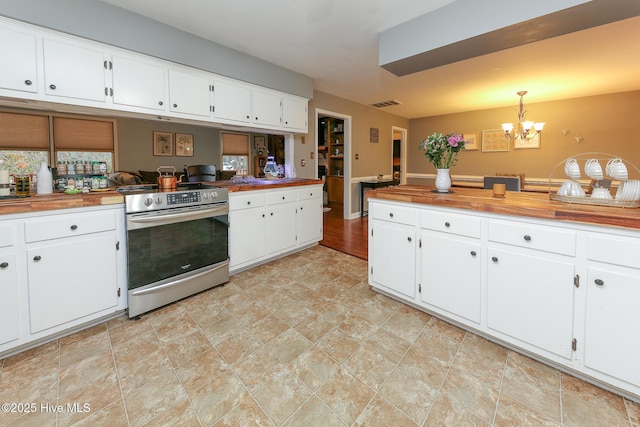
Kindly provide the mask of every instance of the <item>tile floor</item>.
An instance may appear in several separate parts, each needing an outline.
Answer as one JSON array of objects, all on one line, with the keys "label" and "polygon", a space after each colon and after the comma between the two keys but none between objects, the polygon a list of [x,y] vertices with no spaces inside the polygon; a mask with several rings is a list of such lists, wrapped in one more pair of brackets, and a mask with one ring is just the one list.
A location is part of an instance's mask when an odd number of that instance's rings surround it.
[{"label": "tile floor", "polygon": [[[36,411],[22,416],[0,411],[0,425],[27,426],[107,425],[112,426],[419,426],[545,425],[582,426],[640,426],[640,406],[376,293],[368,288],[366,261],[320,246],[231,277],[231,282],[143,316],[135,321],[122,317],[0,361],[0,402],[36,403]],[[86,412],[65,410],[68,404],[89,405]],[[54,405],[63,405],[64,411],[57,413]]]}]

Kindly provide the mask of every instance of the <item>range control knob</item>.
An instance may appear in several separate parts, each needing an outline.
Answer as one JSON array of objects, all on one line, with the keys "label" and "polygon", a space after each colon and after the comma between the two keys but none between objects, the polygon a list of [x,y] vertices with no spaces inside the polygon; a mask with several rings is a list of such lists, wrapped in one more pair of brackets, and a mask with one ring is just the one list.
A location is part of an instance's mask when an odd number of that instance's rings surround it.
[{"label": "range control knob", "polygon": [[209,197],[209,193],[204,192],[204,197],[203,195],[204,200],[207,200]]},{"label": "range control knob", "polygon": [[214,191],[214,192],[211,193],[211,198],[214,199],[218,197],[218,193]]},{"label": "range control knob", "polygon": [[159,196],[156,198],[156,202],[159,206],[160,205],[163,203],[163,198]]},{"label": "range control knob", "polygon": [[154,198],[150,197],[146,199],[145,199],[144,203],[147,207],[152,205],[153,203],[153,199]]}]

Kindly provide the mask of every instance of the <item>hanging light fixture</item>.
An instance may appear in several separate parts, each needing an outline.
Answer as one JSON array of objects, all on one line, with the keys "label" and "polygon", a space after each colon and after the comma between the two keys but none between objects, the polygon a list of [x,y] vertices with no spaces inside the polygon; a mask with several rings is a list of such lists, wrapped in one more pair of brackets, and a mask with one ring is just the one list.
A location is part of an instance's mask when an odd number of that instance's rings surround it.
[{"label": "hanging light fixture", "polygon": [[[540,122],[526,121],[525,117],[527,112],[524,109],[523,102],[523,98],[527,93],[527,91],[520,91],[516,93],[520,96],[518,115],[518,123],[513,136],[514,124],[512,123],[503,123],[501,126],[504,131],[506,136],[513,140],[518,139],[524,140],[531,139],[540,134],[544,126],[545,122]],[[535,132],[531,132],[532,128]]]}]

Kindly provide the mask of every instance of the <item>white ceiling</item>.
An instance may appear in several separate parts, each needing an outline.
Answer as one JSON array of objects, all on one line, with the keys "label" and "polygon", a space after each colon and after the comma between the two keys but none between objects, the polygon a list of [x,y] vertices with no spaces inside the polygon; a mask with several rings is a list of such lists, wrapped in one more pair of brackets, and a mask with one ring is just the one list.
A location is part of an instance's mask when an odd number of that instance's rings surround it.
[{"label": "white ceiling", "polygon": [[529,103],[635,90],[640,90],[640,17],[633,18],[424,71],[399,78],[378,66],[378,38],[380,32],[453,2],[452,0],[272,0],[105,0],[104,1],[313,78],[315,89],[366,105],[393,99],[400,101],[402,105],[383,108],[388,112],[408,118],[412,118],[514,105],[518,103],[517,90],[529,90],[524,102]]}]

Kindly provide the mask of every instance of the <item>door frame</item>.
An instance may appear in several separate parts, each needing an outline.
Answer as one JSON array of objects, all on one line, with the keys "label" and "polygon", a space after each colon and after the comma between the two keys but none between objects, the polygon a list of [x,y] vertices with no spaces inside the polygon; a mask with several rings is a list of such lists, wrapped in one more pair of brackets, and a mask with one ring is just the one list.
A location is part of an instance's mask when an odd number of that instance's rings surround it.
[{"label": "door frame", "polygon": [[393,149],[394,133],[398,131],[401,135],[400,142],[400,184],[406,184],[406,163],[407,141],[407,129],[395,126],[392,126],[391,133],[391,147],[392,179],[393,177]]},{"label": "door frame", "polygon": [[352,190],[351,179],[352,171],[351,158],[352,124],[351,126],[352,117],[338,112],[315,108],[314,135],[315,142],[314,146],[316,162],[315,175],[317,179],[318,151],[318,120],[320,116],[336,118],[344,120],[344,167],[343,176],[344,186],[343,190],[344,195],[343,202],[343,219],[350,219],[351,213]]}]

